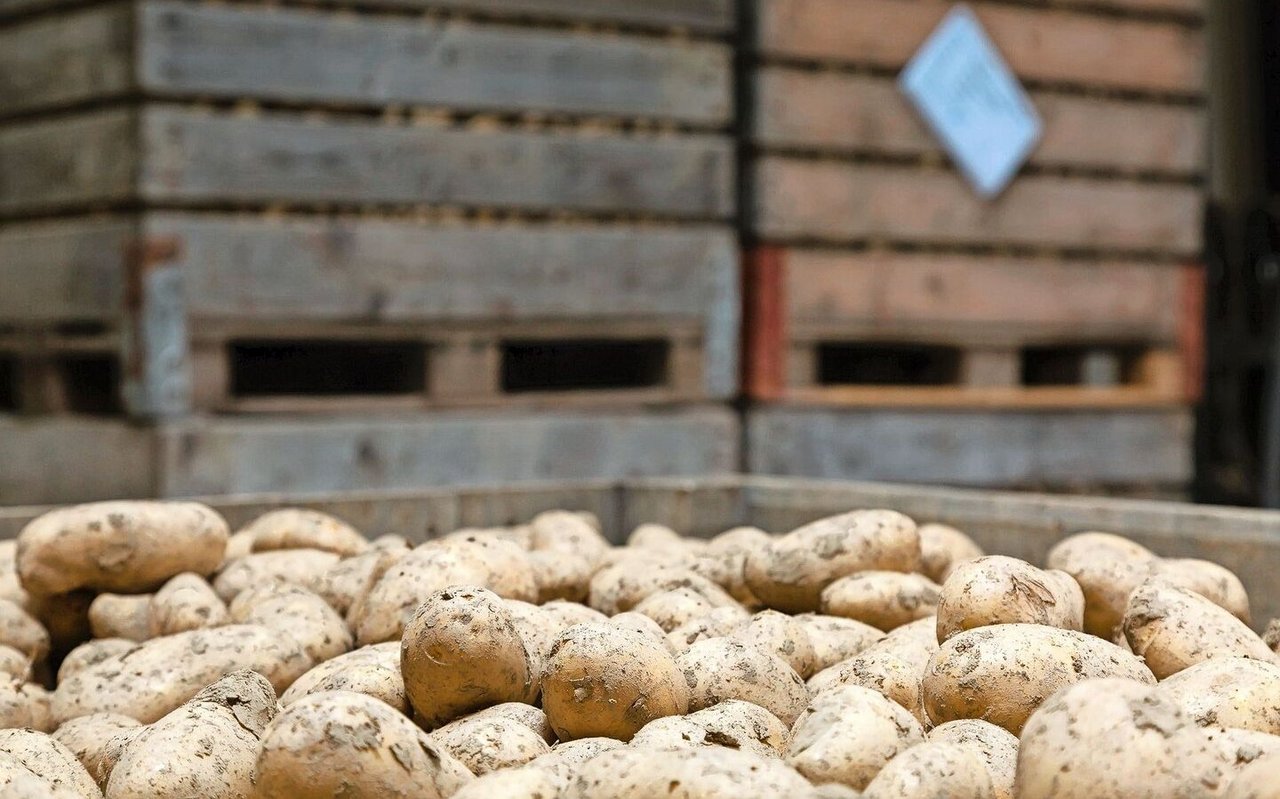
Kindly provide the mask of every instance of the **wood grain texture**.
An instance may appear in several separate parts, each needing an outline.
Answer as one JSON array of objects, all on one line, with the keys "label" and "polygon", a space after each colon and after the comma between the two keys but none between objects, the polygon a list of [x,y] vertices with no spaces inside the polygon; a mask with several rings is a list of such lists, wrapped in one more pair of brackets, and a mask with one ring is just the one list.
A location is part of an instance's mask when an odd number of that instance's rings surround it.
[{"label": "wood grain texture", "polygon": [[0,129],[0,215],[37,212],[70,207],[84,207],[125,202],[132,197],[136,159],[135,118],[131,112],[122,109],[90,113],[64,119],[26,123]]},{"label": "wood grain texture", "polygon": [[172,108],[150,108],[144,115],[141,137],[146,157],[139,180],[142,198],[156,202],[441,204],[546,211],[566,210],[599,213],[650,213],[689,218],[727,219],[733,215],[733,147],[727,139],[711,136],[673,136],[644,138],[563,133],[489,132],[372,123],[308,121],[292,115],[241,117],[198,113]]},{"label": "wood grain texture", "polygon": [[834,242],[851,242],[869,239],[940,244],[996,244],[1131,251],[1156,251],[1194,257],[1200,248],[1202,199],[1196,187],[1049,176],[1024,176],[1013,182],[1003,195],[990,203],[977,198],[959,175],[949,171],[763,157],[754,164],[755,206],[751,211],[754,228],[758,235],[778,241],[811,239]]},{"label": "wood grain texture", "polygon": [[89,100],[99,100],[122,96],[134,88],[131,54],[133,31],[129,6],[111,5],[76,12],[63,16],[41,18],[0,30],[0,117],[41,109],[59,107]]},{"label": "wood grain texture", "polygon": [[[756,86],[753,140],[762,147],[839,154],[885,154],[895,156],[937,156],[943,152],[936,137],[922,122],[891,78],[863,75],[806,71],[766,66],[755,73]],[[1206,123],[1201,109],[1139,101],[1122,101],[1035,92],[1030,96],[1044,122],[1043,138],[1029,160],[1032,165],[1190,176],[1202,173],[1207,155]]]},{"label": "wood grain texture", "polygon": [[653,28],[678,28],[703,33],[727,33],[735,28],[734,0],[592,0],[588,3],[581,0],[379,0],[389,5],[412,5],[505,16],[642,26]]},{"label": "wood grain texture", "polygon": [[0,505],[67,502],[150,496],[155,489],[152,441],[149,432],[120,421],[65,417],[23,419],[0,414],[0,441],[4,441],[4,457],[0,459]]},{"label": "wood grain texture", "polygon": [[6,287],[0,293],[0,322],[19,325],[36,325],[73,321],[115,322],[122,312],[124,275],[122,265],[123,254],[136,236],[137,226],[127,218],[99,220],[82,219],[0,227],[0,285]]},{"label": "wood grain texture", "polygon": [[[972,6],[1011,68],[1024,80],[1112,89],[1195,95],[1204,89],[1207,51],[1201,30],[1173,23],[1094,16],[1071,11],[979,2]],[[905,64],[954,4],[940,0],[752,0],[758,19],[757,51],[768,57],[852,64],[898,70]]]},{"label": "wood grain texture", "polygon": [[775,409],[753,409],[747,416],[747,460],[752,473],[831,479],[877,480],[996,487],[1049,485],[1178,484],[1191,480],[1191,417],[1189,411],[1103,411],[1059,413],[959,412],[880,410]]},{"label": "wood grain texture", "polygon": [[436,106],[465,111],[552,112],[666,119],[709,126],[727,125],[732,114],[731,53],[727,45],[652,40],[435,20],[380,19],[303,10],[238,6],[196,6],[167,2],[146,2],[139,7],[140,83],[158,94],[256,98],[309,104],[375,106],[390,104]]}]

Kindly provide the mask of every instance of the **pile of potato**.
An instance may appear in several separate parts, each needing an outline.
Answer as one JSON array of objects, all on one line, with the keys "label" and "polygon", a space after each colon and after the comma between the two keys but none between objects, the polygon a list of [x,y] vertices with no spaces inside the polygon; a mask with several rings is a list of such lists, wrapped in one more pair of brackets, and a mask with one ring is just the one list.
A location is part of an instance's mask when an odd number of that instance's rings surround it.
[{"label": "pile of potato", "polygon": [[740,527],[706,540],[688,539],[661,525],[641,525],[623,547],[610,546],[591,515],[553,510],[512,528],[462,530],[415,547],[396,535],[370,541],[339,519],[297,508],[269,512],[233,535],[217,512],[196,503],[112,502],[57,510],[34,520],[0,554],[0,797],[138,797],[636,799],[1044,798],[1278,799],[1280,788],[1280,623],[1261,638],[1250,627],[1248,596],[1233,573],[1205,561],[1165,559],[1121,537],[1091,531],[1064,539],[1042,567],[984,552],[962,532],[885,510],[860,510],[820,520],[780,536]]}]

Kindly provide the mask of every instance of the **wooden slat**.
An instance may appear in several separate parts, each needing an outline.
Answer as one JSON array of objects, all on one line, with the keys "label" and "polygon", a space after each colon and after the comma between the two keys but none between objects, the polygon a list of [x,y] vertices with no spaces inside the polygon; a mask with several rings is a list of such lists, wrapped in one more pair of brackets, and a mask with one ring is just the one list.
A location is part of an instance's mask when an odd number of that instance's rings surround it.
[{"label": "wooden slat", "polygon": [[729,218],[733,210],[733,147],[727,139],[709,136],[630,137],[565,133],[495,132],[349,122],[310,122],[294,116],[235,117],[155,107],[144,114],[142,140],[147,157],[139,180],[143,198],[157,202],[404,204],[438,204],[497,207],[535,211],[576,211],[602,213],[649,213],[688,218]]},{"label": "wooden slat", "polygon": [[936,410],[940,409],[961,410],[990,409],[994,412],[1007,413],[1023,410],[1069,411],[1115,409],[1181,408],[1187,406],[1188,398],[1184,392],[1183,373],[1176,361],[1165,361],[1175,367],[1171,381],[1104,387],[1078,386],[909,386],[825,385],[790,388],[781,396],[788,405],[832,409],[883,408]]},{"label": "wooden slat", "polygon": [[177,423],[161,428],[158,462],[160,496],[257,492],[313,492],[375,489],[402,490],[434,485],[498,484],[511,481],[615,479],[623,476],[726,473],[737,467],[738,421],[729,409],[709,407],[670,411],[591,413],[443,413],[407,418],[334,418],[309,421],[215,418]]},{"label": "wooden slat", "polygon": [[101,220],[81,220],[9,226],[0,230],[0,302],[0,321],[17,325],[78,321],[114,321],[122,311],[123,291],[122,257],[136,234],[136,226],[126,218]]},{"label": "wooden slat", "polygon": [[466,111],[553,112],[667,119],[703,125],[727,125],[732,111],[731,54],[727,46],[714,43],[687,43],[424,20],[382,19],[247,6],[195,6],[166,2],[147,2],[139,8],[140,81],[147,89],[161,94],[259,98],[296,103],[372,106],[390,104],[438,106]]},{"label": "wooden slat", "polygon": [[1184,269],[1175,265],[1104,261],[1066,262],[1049,259],[872,252],[850,253],[795,249],[786,252],[785,287],[788,317],[793,327],[856,333],[933,333],[1009,343],[1062,340],[1127,340],[1175,344],[1183,320],[1180,305],[1185,283]]},{"label": "wooden slat", "polygon": [[3,444],[4,457],[0,459],[0,504],[61,502],[149,496],[154,489],[153,477],[152,438],[150,431],[120,421],[94,420],[65,417],[22,419],[0,415],[0,440]]},{"label": "wooden slat", "polygon": [[990,203],[977,198],[961,177],[949,171],[765,157],[757,162],[754,184],[757,188],[753,216],[756,233],[770,239],[848,242],[871,239],[940,244],[995,244],[1134,251],[1156,251],[1192,257],[1199,251],[1202,198],[1194,187],[1049,176],[1022,176],[998,199]]},{"label": "wooden slat", "polygon": [[124,110],[111,110],[68,118],[0,128],[0,214],[25,213],[72,206],[81,207],[126,201],[132,194],[135,163],[134,115]]},{"label": "wooden slat", "polygon": [[0,117],[33,110],[121,96],[133,88],[131,59],[132,27],[128,5],[113,5],[50,18],[46,17],[0,30]]},{"label": "wooden slat", "polygon": [[[884,154],[896,156],[935,156],[943,152],[935,135],[927,129],[890,78],[855,74],[823,73],[765,66],[756,73],[754,140],[763,147],[840,154]],[[1199,174],[1203,170],[1207,149],[1204,114],[1197,108],[1138,101],[1121,101],[1032,92],[1032,101],[1044,120],[1043,138],[1029,160],[1032,165],[1165,174],[1182,176]]]},{"label": "wooden slat", "polygon": [[748,412],[748,465],[752,473],[837,479],[866,479],[995,487],[1076,484],[1081,486],[1185,484],[1191,477],[1191,414],[1186,411],[1105,411],[1060,413],[983,411],[963,412],[876,410],[831,410],[775,408]]},{"label": "wooden slat", "polygon": [[[974,3],[973,8],[1014,71],[1024,79],[1040,83],[1192,95],[1203,91],[1206,50],[1201,30],[1177,24],[1089,15],[1063,10],[1030,8],[993,3]],[[759,21],[757,47],[767,57],[843,63],[891,69],[901,69],[954,4],[943,0],[754,0]]]},{"label": "wooden slat", "polygon": [[727,33],[735,28],[734,0],[591,0],[587,2],[580,0],[377,0],[388,5],[439,8],[504,16],[529,17],[540,19],[611,23],[656,28],[681,28],[702,33]]},{"label": "wooden slat", "polygon": [[1192,19],[1202,18],[1206,14],[1209,4],[1214,0],[1049,0],[1050,3],[1065,7],[1078,7],[1085,10],[1108,9],[1136,14],[1172,14]]}]

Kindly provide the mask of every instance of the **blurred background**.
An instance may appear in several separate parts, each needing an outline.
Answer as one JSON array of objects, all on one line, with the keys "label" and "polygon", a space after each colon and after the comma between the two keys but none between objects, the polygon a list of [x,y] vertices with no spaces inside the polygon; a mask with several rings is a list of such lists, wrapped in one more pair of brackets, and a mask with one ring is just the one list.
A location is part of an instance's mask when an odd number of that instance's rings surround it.
[{"label": "blurred background", "polygon": [[983,197],[949,157],[944,134],[900,88],[900,74],[959,4],[930,0],[361,0],[357,3],[152,0],[0,0],[0,505],[129,497],[327,491],[732,472],[1109,494],[1280,506],[1280,258],[1274,249],[1280,194],[1280,10],[1264,0],[988,0],[967,4],[1035,110],[1038,142],[997,197]]}]

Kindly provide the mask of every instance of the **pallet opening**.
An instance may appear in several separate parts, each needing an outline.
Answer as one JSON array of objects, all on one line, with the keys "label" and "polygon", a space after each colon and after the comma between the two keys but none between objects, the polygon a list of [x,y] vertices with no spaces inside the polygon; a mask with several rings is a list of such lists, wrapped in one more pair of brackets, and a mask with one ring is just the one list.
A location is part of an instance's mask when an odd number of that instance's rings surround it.
[{"label": "pallet opening", "polygon": [[63,398],[67,411],[93,415],[122,413],[120,363],[115,355],[107,353],[100,354],[66,355],[58,358],[54,363],[64,394]]},{"label": "pallet opening", "polygon": [[1105,387],[1131,385],[1140,381],[1139,365],[1145,350],[1139,346],[1119,345],[1093,346],[1070,345],[1025,348],[1021,354],[1021,383],[1027,386],[1086,386]]},{"label": "pallet opening", "polygon": [[388,341],[280,340],[240,340],[228,343],[228,352],[231,394],[236,397],[301,396],[392,396],[425,392],[427,383],[427,347],[420,342]]},{"label": "pallet opening", "polygon": [[12,355],[0,354],[0,412],[9,413],[18,411],[18,389],[17,384],[18,376],[17,361]]},{"label": "pallet opening", "polygon": [[630,389],[660,386],[667,381],[670,350],[670,342],[660,339],[624,340],[595,339],[591,340],[552,340],[503,342],[501,354],[501,381],[503,392],[514,393],[548,391]]},{"label": "pallet opening", "polygon": [[962,354],[958,348],[943,346],[900,343],[823,343],[817,347],[817,382],[822,385],[921,386],[943,386],[956,384],[960,378]]}]

